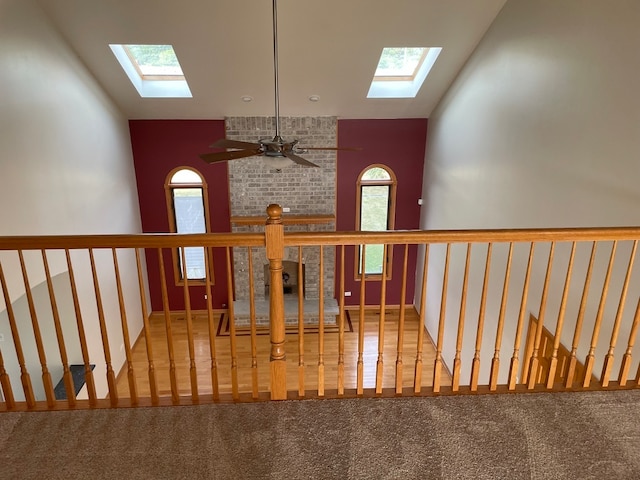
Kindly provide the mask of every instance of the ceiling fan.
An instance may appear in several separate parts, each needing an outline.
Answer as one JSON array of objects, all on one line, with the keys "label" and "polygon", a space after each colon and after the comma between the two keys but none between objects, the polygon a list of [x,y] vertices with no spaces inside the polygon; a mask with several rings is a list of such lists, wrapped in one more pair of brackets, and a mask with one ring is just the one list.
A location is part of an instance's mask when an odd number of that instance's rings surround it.
[{"label": "ceiling fan", "polygon": [[210,146],[214,148],[225,148],[229,151],[209,153],[199,155],[206,163],[213,163],[238,159],[254,156],[262,156],[273,159],[289,159],[297,164],[312,167],[319,167],[318,165],[299,156],[298,153],[305,153],[310,150],[358,150],[351,148],[323,147],[306,147],[302,148],[296,147],[298,140],[294,140],[290,142],[284,140],[280,135],[279,100],[277,22],[277,0],[273,0],[273,31],[275,98],[275,136],[271,139],[267,138],[261,139],[256,143],[226,139],[219,139]]}]

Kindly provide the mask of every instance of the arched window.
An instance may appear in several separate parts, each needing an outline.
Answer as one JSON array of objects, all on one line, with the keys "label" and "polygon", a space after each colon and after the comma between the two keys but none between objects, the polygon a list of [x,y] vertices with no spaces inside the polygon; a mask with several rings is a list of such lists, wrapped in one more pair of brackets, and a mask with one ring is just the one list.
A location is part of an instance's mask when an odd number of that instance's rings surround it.
[{"label": "arched window", "polygon": [[[356,229],[362,231],[377,231],[394,230],[396,187],[397,183],[395,175],[389,167],[381,164],[374,164],[363,170],[358,178],[357,187],[357,208]],[[391,247],[387,248],[386,257],[384,245],[367,245],[365,257],[365,276],[381,276],[383,271],[383,263],[387,261],[387,278],[391,277]],[[356,270],[358,276],[362,273],[362,246],[356,259],[358,264]]]},{"label": "arched window", "polygon": [[[165,186],[170,229],[172,233],[205,233],[209,231],[210,222],[208,210],[207,185],[200,173],[193,169],[184,167],[180,167],[169,173]],[[206,277],[205,247],[184,247],[187,279],[191,282],[203,282]],[[183,279],[182,248],[173,252],[176,283],[181,284]]]}]

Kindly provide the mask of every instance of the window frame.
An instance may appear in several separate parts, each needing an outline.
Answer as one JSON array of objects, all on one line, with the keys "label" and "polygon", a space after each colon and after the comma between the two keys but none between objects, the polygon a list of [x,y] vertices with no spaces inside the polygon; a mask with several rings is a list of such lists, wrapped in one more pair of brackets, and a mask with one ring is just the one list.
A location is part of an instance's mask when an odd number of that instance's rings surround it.
[{"label": "window frame", "polygon": [[425,82],[437,59],[442,51],[442,47],[384,47],[377,63],[376,72],[386,48],[425,48],[424,55],[411,76],[381,75],[378,76],[374,73],[366,98],[415,98]]},{"label": "window frame", "polygon": [[[389,194],[387,212],[387,230],[394,230],[395,226],[396,199],[397,187],[397,177],[391,168],[385,164],[378,163],[369,165],[362,170],[359,175],[356,184],[356,216],[355,223],[356,231],[361,231],[362,197],[362,190],[363,186],[389,186]],[[355,251],[354,257],[354,279],[359,282],[362,277],[360,273],[360,268],[362,260],[361,251],[362,246],[358,246]],[[375,168],[380,168],[386,171],[390,178],[370,180],[363,179],[363,176],[369,171]],[[393,245],[386,245],[386,280],[392,280],[392,269]],[[364,278],[367,280],[382,280],[382,273],[373,273],[367,274],[365,271]]]},{"label": "window frame", "polygon": [[[141,80],[178,81],[186,81],[186,79],[178,61],[178,68],[180,68],[180,74],[145,74],[142,70],[137,58],[131,50],[130,47],[138,45],[130,44],[126,44],[122,45],[123,49],[129,60],[139,76]],[[172,45],[168,45],[172,50],[177,61],[177,56]],[[152,45],[156,47],[160,45]]]},{"label": "window frame", "polygon": [[[413,82],[425,61],[429,52],[429,47],[414,47],[417,48],[421,48],[422,52],[420,57],[416,65],[411,74],[396,74],[378,75],[374,74],[373,81],[384,82],[402,81],[406,81]],[[385,49],[383,49],[378,65],[382,59]],[[413,48],[411,47],[399,47],[402,48]],[[384,48],[390,48],[389,46]]]},{"label": "window frame", "polygon": [[[173,191],[179,188],[201,188],[204,213],[205,227],[205,233],[210,232],[210,220],[208,194],[208,187],[203,175],[197,170],[191,167],[185,166],[179,166],[170,171],[165,180],[165,193],[167,212],[169,224],[169,229],[171,233],[178,233],[176,224],[174,198]],[[184,286],[184,281],[182,273],[181,256],[178,249],[171,249],[174,275],[174,281],[176,286]],[[171,181],[175,174],[183,170],[188,170],[197,175],[200,179],[201,183],[175,183]],[[208,266],[208,272],[211,284],[214,285],[214,271],[212,251],[205,247],[201,247],[205,249],[205,261]],[[189,285],[206,285],[206,277],[201,279],[187,279]]]},{"label": "window frame", "polygon": [[[131,44],[108,44],[111,50],[126,75],[129,79],[141,98],[191,98],[193,97],[183,70],[181,78],[174,75],[168,76],[144,75],[141,70],[137,62],[132,55],[127,47]],[[177,59],[177,52],[173,49],[175,54]],[[177,63],[180,65],[179,58]]]}]

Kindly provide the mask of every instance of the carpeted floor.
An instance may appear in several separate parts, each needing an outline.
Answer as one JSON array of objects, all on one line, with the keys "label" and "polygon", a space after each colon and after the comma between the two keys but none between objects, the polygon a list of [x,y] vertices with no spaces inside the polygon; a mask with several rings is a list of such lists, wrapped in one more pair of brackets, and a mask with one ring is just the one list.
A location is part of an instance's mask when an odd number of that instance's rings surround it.
[{"label": "carpeted floor", "polygon": [[0,479],[522,479],[640,479],[640,390],[615,392],[468,396],[420,398],[285,401],[276,403],[237,404],[41,413],[0,413]]}]

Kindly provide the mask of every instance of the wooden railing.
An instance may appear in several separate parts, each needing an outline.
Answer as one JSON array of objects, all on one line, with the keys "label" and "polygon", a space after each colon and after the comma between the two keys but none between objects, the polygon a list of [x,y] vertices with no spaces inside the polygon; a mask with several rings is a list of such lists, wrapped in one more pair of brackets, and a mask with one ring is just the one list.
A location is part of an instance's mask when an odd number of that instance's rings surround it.
[{"label": "wooden railing", "polygon": [[[177,404],[314,397],[343,397],[636,388],[640,379],[640,369],[632,354],[640,316],[640,275],[634,267],[640,228],[521,230],[352,232],[285,232],[280,206],[270,205],[264,233],[173,235],[168,234],[20,237],[0,237],[0,363],[1,411]],[[318,312],[306,312],[304,302],[298,301],[295,325],[286,325],[282,265],[285,251],[296,252],[300,279],[307,249],[319,249]],[[254,290],[254,253],[262,250],[269,262],[269,336],[261,335]],[[206,296],[206,308],[193,308],[195,285],[187,279],[184,247],[203,247],[206,251],[206,277],[198,286]],[[363,245],[382,245],[395,261],[384,261],[382,275],[368,276],[352,267]],[[250,315],[242,333],[236,321],[233,285],[242,274],[248,276]],[[326,282],[333,282],[339,309],[334,323],[325,323]],[[179,309],[169,292],[176,254],[183,268]],[[211,297],[224,285],[228,286],[226,308],[214,309]],[[224,258],[224,279],[210,277],[212,258]],[[247,264],[233,272],[233,252],[246,251]],[[159,290],[162,309],[152,312],[149,291]],[[152,285],[146,265],[156,260],[159,285]],[[311,334],[304,320],[311,313],[318,319]],[[303,283],[298,281],[297,298],[304,298]],[[392,284],[400,300],[389,300]],[[329,266],[325,260],[329,251],[335,254]],[[229,332],[221,335],[224,318]],[[408,329],[416,332],[409,342]],[[354,305],[344,302],[358,297]]]}]

